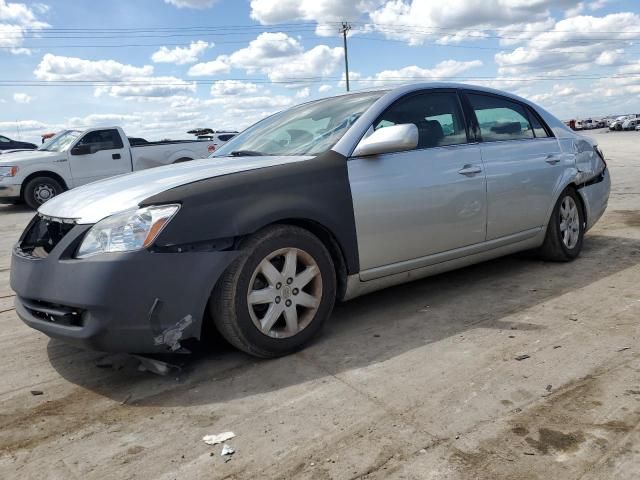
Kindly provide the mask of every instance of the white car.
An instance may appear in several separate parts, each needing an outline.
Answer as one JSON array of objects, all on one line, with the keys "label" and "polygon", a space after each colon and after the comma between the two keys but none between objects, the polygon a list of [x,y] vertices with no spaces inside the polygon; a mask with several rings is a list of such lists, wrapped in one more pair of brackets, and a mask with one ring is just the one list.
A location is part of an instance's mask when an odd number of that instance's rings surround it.
[{"label": "white car", "polygon": [[186,132],[196,136],[198,140],[206,140],[212,142],[214,146],[213,151],[218,149],[233,138],[238,135],[239,131],[225,131],[221,130],[217,131],[207,128],[202,129],[196,129]]},{"label": "white car", "polygon": [[129,139],[119,127],[89,129],[83,132],[75,130],[64,130],[36,150],[8,153],[0,157],[0,203],[16,203],[22,200],[35,209],[58,194],[81,185],[114,176],[154,167],[187,161],[206,157],[215,150],[215,144],[209,141],[189,140],[151,142],[141,139]]},{"label": "white car", "polygon": [[622,130],[635,130],[638,125],[640,125],[640,119],[638,118],[629,118],[622,123]]}]

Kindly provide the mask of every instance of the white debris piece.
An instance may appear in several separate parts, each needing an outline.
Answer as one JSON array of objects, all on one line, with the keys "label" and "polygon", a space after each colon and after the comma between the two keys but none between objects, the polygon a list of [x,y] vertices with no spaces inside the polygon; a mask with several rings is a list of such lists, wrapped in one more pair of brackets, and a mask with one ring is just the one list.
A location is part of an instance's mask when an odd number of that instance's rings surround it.
[{"label": "white debris piece", "polygon": [[232,447],[227,444],[224,444],[221,452],[221,456],[233,455],[235,452],[235,451]]},{"label": "white debris piece", "polygon": [[234,433],[229,431],[215,435],[205,435],[202,439],[206,444],[211,445],[216,445],[224,442],[235,437]]}]

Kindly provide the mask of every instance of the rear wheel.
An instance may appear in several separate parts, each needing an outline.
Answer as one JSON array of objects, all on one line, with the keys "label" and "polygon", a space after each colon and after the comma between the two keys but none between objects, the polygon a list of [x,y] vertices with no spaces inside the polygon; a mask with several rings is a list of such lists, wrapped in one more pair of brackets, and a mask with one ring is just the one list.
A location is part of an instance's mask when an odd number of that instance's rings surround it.
[{"label": "rear wheel", "polygon": [[30,207],[34,209],[38,209],[43,204],[55,196],[58,195],[64,191],[64,189],[58,181],[50,177],[44,176],[32,178],[25,186],[23,195],[25,203]]},{"label": "rear wheel", "polygon": [[577,192],[572,188],[567,188],[561,195],[554,209],[548,225],[544,243],[540,250],[542,258],[553,261],[570,261],[576,258],[579,254],[582,248],[584,234],[585,224],[581,201]]},{"label": "rear wheel", "polygon": [[335,271],[330,254],[321,242],[308,231],[294,226],[278,225],[265,229],[249,239],[241,248],[245,252],[225,273],[214,290],[210,303],[210,312],[216,326],[225,339],[241,350],[258,357],[269,358],[285,355],[300,349],[316,335],[331,312],[335,301],[336,289]]}]

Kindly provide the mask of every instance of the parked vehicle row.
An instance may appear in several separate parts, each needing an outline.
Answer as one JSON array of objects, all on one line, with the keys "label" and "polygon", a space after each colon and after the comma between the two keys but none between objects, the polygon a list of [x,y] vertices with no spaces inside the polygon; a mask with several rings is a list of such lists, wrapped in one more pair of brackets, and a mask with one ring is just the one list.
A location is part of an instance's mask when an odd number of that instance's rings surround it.
[{"label": "parked vehicle row", "polygon": [[77,130],[67,130],[60,132],[36,150],[17,152],[0,156],[0,202],[25,202],[34,209],[64,191],[105,178],[154,167],[204,158],[216,149],[211,141],[192,140],[149,142],[141,138],[128,138],[120,127],[88,129],[82,132]]},{"label": "parked vehicle row", "polygon": [[8,152],[18,151],[23,150],[32,150],[37,148],[37,145],[29,142],[16,141],[5,136],[0,135],[0,154]]},{"label": "parked vehicle row", "polygon": [[42,205],[16,245],[12,256],[11,285],[16,294],[16,311],[26,324],[56,338],[102,351],[147,352],[184,351],[184,340],[200,338],[204,327],[215,327],[234,346],[258,357],[275,357],[299,350],[318,333],[337,300],[347,300],[376,290],[522,250],[536,249],[544,259],[567,262],[579,256],[586,233],[606,210],[611,182],[603,154],[592,140],[572,132],[548,112],[523,98],[485,88],[442,83],[411,85],[389,90],[355,93],[310,102],[269,117],[236,136],[209,159],[156,168],[96,182],[65,193]]}]

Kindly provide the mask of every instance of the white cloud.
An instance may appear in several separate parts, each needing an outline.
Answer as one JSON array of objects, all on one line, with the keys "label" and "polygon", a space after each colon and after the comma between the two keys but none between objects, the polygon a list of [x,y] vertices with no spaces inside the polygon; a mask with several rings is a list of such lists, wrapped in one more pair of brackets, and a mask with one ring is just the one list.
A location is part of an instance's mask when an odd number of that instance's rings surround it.
[{"label": "white cloud", "polygon": [[23,120],[18,122],[10,121],[4,121],[0,122],[0,131],[4,131],[20,129],[18,130],[22,131],[30,131],[45,130],[50,128],[50,124],[47,124],[37,120]]},{"label": "white cloud", "polygon": [[318,92],[320,93],[324,93],[328,92],[333,88],[332,86],[327,84],[323,84],[318,88]]},{"label": "white cloud", "polygon": [[259,88],[255,83],[232,80],[225,80],[221,81],[218,81],[213,84],[211,88],[211,96],[230,96],[254,94],[258,92]]},{"label": "white cloud", "polygon": [[389,38],[405,40],[412,45],[418,45],[429,39],[437,39],[445,43],[463,39],[484,38],[483,32],[461,31],[475,28],[481,30],[500,28],[519,23],[546,21],[550,16],[549,8],[569,8],[578,4],[578,0],[452,0],[444,2],[417,0],[394,0],[387,2],[380,8],[370,13],[370,18],[375,28]]},{"label": "white cloud", "polygon": [[386,70],[378,73],[372,77],[368,77],[360,79],[350,76],[351,81],[367,86],[397,85],[422,81],[428,81],[447,80],[460,74],[470,69],[481,67],[483,64],[481,60],[467,61],[446,60],[439,63],[432,68],[422,68],[415,65],[406,67],[396,70]]},{"label": "white cloud", "polygon": [[69,57],[53,55],[48,53],[44,55],[43,59],[35,69],[34,74],[39,80],[52,81],[84,80],[107,81],[113,81],[125,79],[129,79],[133,77],[147,77],[153,74],[153,66],[136,67],[132,65],[123,64],[112,60],[87,60],[75,57]]},{"label": "white cloud", "polygon": [[251,9],[251,18],[265,25],[297,21],[310,21],[317,22],[316,34],[323,36],[333,36],[337,34],[339,22],[347,20],[358,20],[362,14],[375,8],[382,4],[384,0],[258,0],[252,0],[250,5]]},{"label": "white cloud", "polygon": [[617,13],[602,17],[582,16],[564,19],[556,23],[552,29],[532,36],[526,46],[521,46],[509,52],[501,52],[495,55],[495,60],[498,65],[499,74],[511,76],[524,76],[534,72],[545,74],[553,74],[589,70],[593,64],[608,66],[622,63],[624,55],[624,50],[633,39],[637,38],[637,32],[640,28],[640,15],[629,13]]},{"label": "white cloud", "polygon": [[214,60],[194,65],[189,69],[188,74],[190,76],[211,76],[228,73],[231,68],[228,60],[228,56],[224,55],[220,55]]},{"label": "white cloud", "polygon": [[214,44],[200,40],[191,43],[189,47],[178,47],[171,49],[164,46],[152,54],[151,59],[157,63],[171,63],[180,65],[197,62],[200,55],[210,48],[214,46]]},{"label": "white cloud", "polygon": [[30,104],[33,99],[34,98],[25,93],[15,93],[14,92],[13,97],[14,102],[21,104]]},{"label": "white cloud", "polygon": [[309,97],[310,95],[310,91],[308,87],[306,87],[301,89],[296,92],[295,97],[297,99],[304,99]]},{"label": "white cloud", "polygon": [[169,76],[161,76],[157,77],[135,77],[126,80],[130,83],[96,87],[94,95],[98,97],[104,94],[114,97],[142,98],[153,97],[169,97],[182,94],[195,93],[197,87],[195,82],[188,82],[178,78]]},{"label": "white cloud", "polygon": [[282,32],[265,32],[250,42],[248,47],[239,50],[229,55],[229,62],[232,67],[243,69],[250,74],[260,72],[267,75],[272,82],[289,82],[294,83],[313,77],[322,77],[331,75],[342,61],[343,48],[331,48],[325,45],[318,45],[307,51],[303,47],[297,39],[293,38]]},{"label": "white cloud", "polygon": [[208,8],[214,5],[218,0],[165,0],[165,3],[170,4],[179,8],[204,9]]},{"label": "white cloud", "polygon": [[24,40],[28,31],[35,32],[50,27],[47,23],[39,19],[37,13],[42,14],[47,12],[36,4],[31,7],[23,3],[10,3],[5,0],[0,0],[0,33],[0,47],[8,48],[11,53],[16,54],[30,54],[30,50],[26,48],[22,47]]},{"label": "white cloud", "polygon": [[95,87],[95,95],[100,96],[105,94],[115,97],[133,97],[137,98],[150,97],[166,97],[181,94],[195,93],[197,84],[169,76],[153,76],[154,68],[149,66],[138,67],[117,62],[113,60],[87,60],[74,57],[57,56],[52,54],[46,54],[34,72],[35,76],[40,80],[56,82],[62,81],[115,82]]}]

